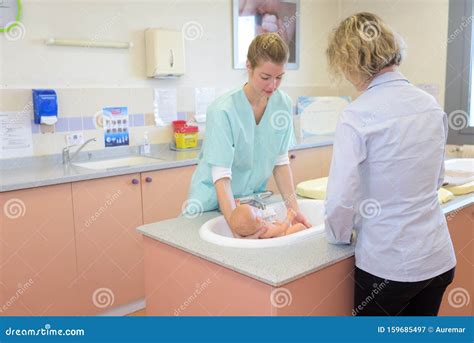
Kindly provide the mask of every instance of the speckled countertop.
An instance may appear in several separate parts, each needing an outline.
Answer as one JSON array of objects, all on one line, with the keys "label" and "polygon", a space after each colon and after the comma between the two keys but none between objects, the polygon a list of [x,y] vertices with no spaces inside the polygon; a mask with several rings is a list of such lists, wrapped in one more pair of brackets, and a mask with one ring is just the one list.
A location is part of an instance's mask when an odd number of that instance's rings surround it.
[{"label": "speckled countertop", "polygon": [[[135,166],[96,170],[75,166],[74,163],[86,162],[138,155],[138,147],[117,147],[99,151],[81,152],[70,166],[66,167],[62,163],[62,156],[60,155],[0,160],[0,192],[72,182],[121,175],[158,170],[180,167],[197,164],[198,151],[177,152],[170,150],[168,144],[157,144],[151,146],[151,153],[146,156],[154,158],[148,163]],[[292,150],[296,150],[331,145],[333,141],[333,135],[313,136],[298,140]]]},{"label": "speckled countertop", "polygon": [[[137,230],[146,236],[192,254],[273,286],[278,287],[345,259],[354,255],[354,245],[336,245],[328,244],[323,233],[299,243],[288,246],[273,248],[251,249],[245,249],[222,247],[203,241],[199,235],[199,229],[206,221],[219,216],[219,212],[206,212],[194,219],[182,217],[141,226]],[[474,203],[474,194],[462,195],[441,206],[445,214],[455,211]],[[274,196],[265,202],[269,203],[280,200],[279,196]]]}]

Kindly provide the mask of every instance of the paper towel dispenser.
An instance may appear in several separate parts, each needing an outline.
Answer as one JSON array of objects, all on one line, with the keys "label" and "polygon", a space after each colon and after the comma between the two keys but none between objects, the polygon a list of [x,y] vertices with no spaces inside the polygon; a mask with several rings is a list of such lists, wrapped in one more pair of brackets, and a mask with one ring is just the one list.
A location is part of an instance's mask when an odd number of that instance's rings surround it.
[{"label": "paper towel dispenser", "polygon": [[183,36],[181,31],[177,31],[153,28],[149,28],[145,32],[146,58],[146,67],[147,77],[158,78],[176,78],[184,74],[185,71],[184,44]]}]

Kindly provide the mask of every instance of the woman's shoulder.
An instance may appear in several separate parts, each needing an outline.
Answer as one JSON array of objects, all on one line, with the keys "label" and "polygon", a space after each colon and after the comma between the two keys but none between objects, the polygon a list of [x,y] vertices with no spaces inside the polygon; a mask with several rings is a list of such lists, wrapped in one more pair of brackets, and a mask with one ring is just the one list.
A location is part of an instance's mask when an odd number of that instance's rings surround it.
[{"label": "woman's shoulder", "polygon": [[219,111],[223,111],[227,112],[235,107],[235,103],[240,96],[243,91],[242,87],[238,87],[231,90],[229,90],[220,95],[210,104],[208,109],[219,112]]},{"label": "woman's shoulder", "polygon": [[292,106],[293,101],[292,100],[290,96],[284,91],[280,89],[278,89],[274,92],[273,96],[275,96],[277,100],[281,101],[290,106]]}]

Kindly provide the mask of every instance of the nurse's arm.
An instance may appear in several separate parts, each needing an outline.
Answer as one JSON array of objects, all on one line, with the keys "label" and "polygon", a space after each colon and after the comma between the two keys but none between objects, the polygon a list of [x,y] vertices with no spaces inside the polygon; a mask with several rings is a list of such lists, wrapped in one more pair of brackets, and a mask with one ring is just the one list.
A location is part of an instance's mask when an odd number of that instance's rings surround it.
[{"label": "nurse's arm", "polygon": [[[214,182],[215,190],[216,188],[217,197],[220,209],[223,215],[232,231],[233,235],[238,238],[243,238],[235,233],[235,232],[230,224],[230,217],[232,212],[236,207],[236,202],[235,202],[231,186],[231,182],[230,178],[224,177],[226,178],[221,178]],[[262,228],[254,234],[244,238],[250,239],[259,238],[266,232],[267,228]]]},{"label": "nurse's arm", "polygon": [[297,202],[293,184],[293,178],[291,170],[289,164],[283,165],[276,165],[273,170],[273,175],[277,186],[284,201],[287,208],[295,210],[296,212],[300,210]]},{"label": "nurse's arm", "polygon": [[350,244],[356,211],[355,205],[359,197],[357,190],[360,183],[359,169],[359,165],[366,157],[366,153],[365,144],[354,129],[349,124],[339,124],[336,134],[327,191],[325,207],[325,229],[328,242],[334,244]]},{"label": "nurse's arm", "polygon": [[280,165],[276,165],[273,170],[274,179],[287,208],[292,209],[297,213],[296,222],[301,223],[308,228],[312,226],[307,220],[301,212],[300,212],[293,184],[293,178],[291,170],[289,164],[284,164]]},{"label": "nurse's arm", "polygon": [[216,190],[219,207],[228,224],[230,221],[230,217],[232,212],[236,206],[231,186],[231,180],[228,178],[222,178],[217,180],[214,184]]}]

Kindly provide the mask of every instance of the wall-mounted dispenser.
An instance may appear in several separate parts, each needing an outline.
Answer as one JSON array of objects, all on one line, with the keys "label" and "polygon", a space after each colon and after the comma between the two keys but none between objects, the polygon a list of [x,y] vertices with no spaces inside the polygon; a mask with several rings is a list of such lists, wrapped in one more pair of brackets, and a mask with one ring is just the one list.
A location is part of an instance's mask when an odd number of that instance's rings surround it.
[{"label": "wall-mounted dispenser", "polygon": [[176,78],[184,74],[185,70],[185,63],[184,42],[182,32],[180,31],[167,30],[163,29],[150,28],[145,31],[146,59],[146,69],[147,77],[158,78]]},{"label": "wall-mounted dispenser", "polygon": [[50,89],[33,89],[32,93],[34,109],[34,120],[35,124],[39,124],[52,125],[57,122],[58,109],[57,100],[57,96],[55,91]]}]

